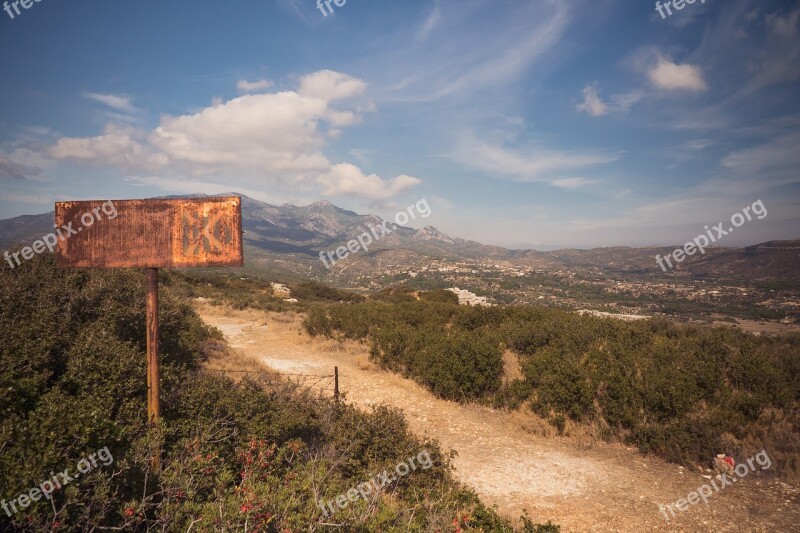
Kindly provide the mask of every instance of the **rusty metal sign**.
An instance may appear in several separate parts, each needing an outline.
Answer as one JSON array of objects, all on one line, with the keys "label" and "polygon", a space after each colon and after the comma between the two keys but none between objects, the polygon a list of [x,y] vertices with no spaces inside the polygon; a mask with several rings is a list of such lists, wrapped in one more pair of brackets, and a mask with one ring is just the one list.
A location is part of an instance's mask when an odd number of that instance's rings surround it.
[{"label": "rusty metal sign", "polygon": [[56,252],[57,266],[62,267],[85,268],[118,268],[137,267],[154,268],[243,266],[241,198],[237,197],[216,198],[57,202],[55,208],[56,227],[60,237]]}]

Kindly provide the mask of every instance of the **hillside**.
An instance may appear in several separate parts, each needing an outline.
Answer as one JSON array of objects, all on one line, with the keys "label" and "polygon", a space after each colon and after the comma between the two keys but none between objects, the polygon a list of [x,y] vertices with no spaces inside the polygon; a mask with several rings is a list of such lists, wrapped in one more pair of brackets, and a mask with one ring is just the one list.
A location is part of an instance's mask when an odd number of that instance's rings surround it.
[{"label": "hillside", "polygon": [[[145,343],[144,279],[140,271],[58,270],[52,257],[39,256],[18,268],[0,267],[0,369],[0,531],[320,531],[331,527],[352,531],[430,531],[459,525],[481,531],[511,531],[511,526],[480,502],[474,494],[453,479],[450,461],[433,440],[413,437],[401,412],[386,408],[362,411],[286,381],[257,377],[238,381],[207,369],[208,363],[226,352],[220,331],[205,327],[182,294],[165,285],[160,294],[160,342],[162,417],[155,428],[148,425]],[[367,493],[357,501],[350,497],[355,487],[413,457],[422,466]],[[318,503],[338,499],[344,493],[349,504],[333,514]],[[59,471],[58,486],[46,480]],[[151,460],[159,455],[160,467]]]}]

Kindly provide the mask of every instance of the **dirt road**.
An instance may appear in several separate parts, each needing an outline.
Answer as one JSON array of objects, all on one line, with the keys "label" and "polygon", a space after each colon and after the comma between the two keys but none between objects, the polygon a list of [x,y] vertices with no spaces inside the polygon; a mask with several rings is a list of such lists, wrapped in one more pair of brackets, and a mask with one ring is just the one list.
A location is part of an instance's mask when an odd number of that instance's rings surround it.
[{"label": "dirt road", "polygon": [[598,444],[583,446],[569,438],[545,438],[527,431],[523,415],[440,400],[415,382],[377,368],[369,361],[367,349],[359,344],[311,338],[302,331],[299,317],[252,311],[231,311],[198,302],[197,310],[207,323],[221,329],[231,347],[273,369],[286,373],[331,374],[334,366],[339,366],[341,388],[348,403],[358,406],[385,404],[403,409],[414,434],[436,438],[444,450],[456,450],[456,478],[475,489],[484,501],[497,506],[499,513],[515,520],[525,511],[536,522],[554,521],[567,531],[800,531],[800,503],[795,488],[752,475],[713,494],[707,504],[690,505],[684,513],[673,507],[676,516],[667,523],[658,506],[671,504],[709,481],[699,473],[641,455],[633,449],[617,445]]}]

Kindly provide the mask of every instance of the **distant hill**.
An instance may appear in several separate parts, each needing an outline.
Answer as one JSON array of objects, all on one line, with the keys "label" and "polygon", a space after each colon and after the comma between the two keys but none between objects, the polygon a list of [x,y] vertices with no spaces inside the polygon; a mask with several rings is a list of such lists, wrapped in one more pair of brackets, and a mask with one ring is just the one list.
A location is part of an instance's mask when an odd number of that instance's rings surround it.
[{"label": "distant hill", "polygon": [[[511,250],[446,235],[431,225],[417,229],[386,224],[394,231],[371,244],[369,252],[357,254],[360,272],[379,271],[385,265],[402,266],[412,269],[435,259],[454,261],[506,262],[525,265],[542,270],[594,270],[602,273],[658,276],[664,274],[655,266],[655,256],[669,254],[676,246],[639,248],[615,247],[584,250],[564,249],[547,252],[532,250]],[[246,258],[249,265],[291,272],[300,276],[312,274],[323,277],[340,274],[327,272],[319,260],[319,251],[332,251],[359,235],[383,224],[385,220],[373,214],[362,215],[336,206],[327,201],[319,201],[306,206],[283,205],[275,206],[233,192],[214,196],[241,195]],[[773,241],[744,248],[709,247],[705,255],[689,257],[669,276],[723,279],[778,280],[788,277],[798,279],[799,240]],[[7,248],[17,243],[28,243],[53,230],[54,215],[53,211],[37,215],[26,215],[0,221],[0,248]],[[196,194],[169,197],[204,197],[209,195]],[[341,270],[349,263],[343,262],[337,265]]]},{"label": "distant hill", "polygon": [[28,242],[37,239],[43,235],[52,231],[54,227],[54,211],[36,215],[25,215],[9,219],[0,220],[0,247],[5,248],[21,242]]}]

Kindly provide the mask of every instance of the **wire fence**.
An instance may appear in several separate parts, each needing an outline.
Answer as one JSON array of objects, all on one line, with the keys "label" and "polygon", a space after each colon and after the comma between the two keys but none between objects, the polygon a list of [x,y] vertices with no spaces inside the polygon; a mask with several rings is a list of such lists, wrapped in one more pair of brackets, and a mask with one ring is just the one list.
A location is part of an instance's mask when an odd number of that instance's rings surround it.
[{"label": "wire fence", "polygon": [[294,373],[285,373],[273,371],[236,370],[206,367],[205,370],[227,374],[241,374],[245,376],[252,375],[257,376],[268,383],[285,382],[291,383],[304,390],[312,390],[322,392],[330,391],[338,401],[339,398],[338,367],[334,367],[334,373],[329,375]]}]

